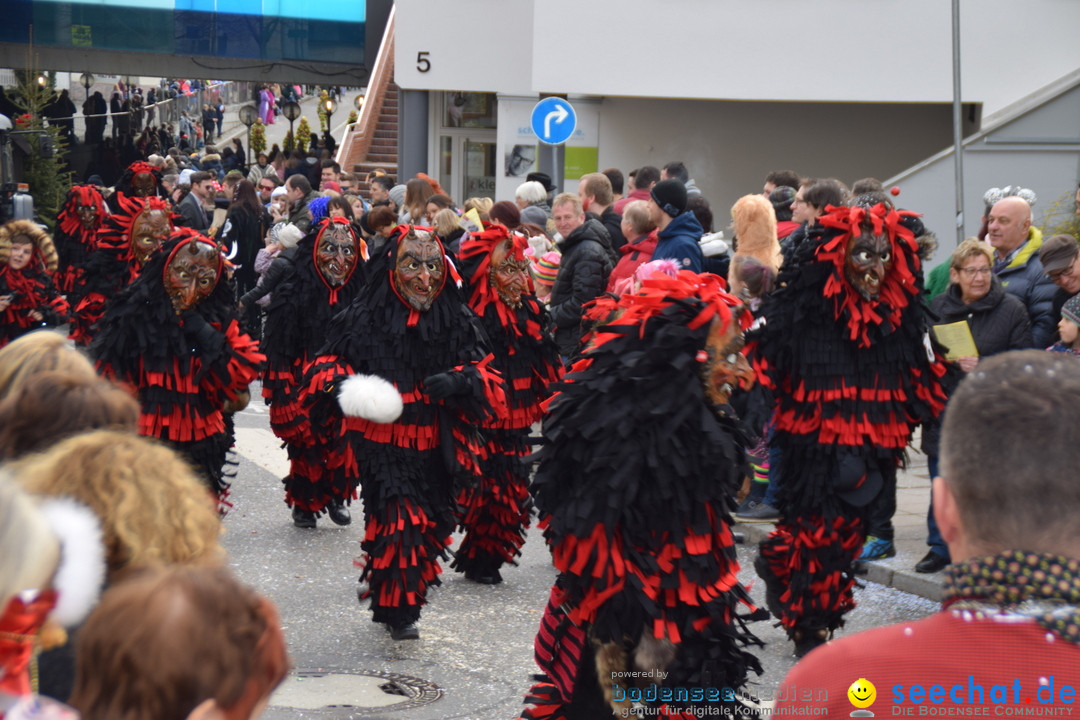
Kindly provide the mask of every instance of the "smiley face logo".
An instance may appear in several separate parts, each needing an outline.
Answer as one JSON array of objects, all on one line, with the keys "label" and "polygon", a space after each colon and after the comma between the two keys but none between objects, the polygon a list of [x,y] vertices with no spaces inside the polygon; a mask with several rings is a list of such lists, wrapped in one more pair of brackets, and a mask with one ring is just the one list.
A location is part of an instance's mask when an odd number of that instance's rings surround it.
[{"label": "smiley face logo", "polygon": [[847,693],[849,700],[853,706],[860,709],[864,709],[870,707],[874,702],[876,698],[876,688],[871,682],[864,678],[858,678],[849,688]]}]

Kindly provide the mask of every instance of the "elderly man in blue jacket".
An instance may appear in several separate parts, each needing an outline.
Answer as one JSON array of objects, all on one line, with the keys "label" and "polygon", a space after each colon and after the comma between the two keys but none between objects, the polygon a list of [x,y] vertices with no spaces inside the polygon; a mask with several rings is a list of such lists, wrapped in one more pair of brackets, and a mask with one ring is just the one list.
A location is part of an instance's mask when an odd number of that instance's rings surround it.
[{"label": "elderly man in blue jacket", "polygon": [[988,216],[987,240],[995,249],[994,273],[1001,281],[1006,291],[1024,302],[1031,320],[1034,348],[1046,348],[1053,342],[1057,319],[1053,313],[1053,299],[1056,289],[1054,283],[1045,273],[1038,254],[1043,241],[1041,231],[1031,224],[1032,217],[1030,205],[1022,197],[1010,196],[995,203]]}]

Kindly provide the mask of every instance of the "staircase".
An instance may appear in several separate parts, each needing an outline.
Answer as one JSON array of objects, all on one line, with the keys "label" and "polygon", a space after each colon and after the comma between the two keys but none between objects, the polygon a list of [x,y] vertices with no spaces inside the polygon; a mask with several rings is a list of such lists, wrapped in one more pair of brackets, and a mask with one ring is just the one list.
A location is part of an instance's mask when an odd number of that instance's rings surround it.
[{"label": "staircase", "polygon": [[398,129],[399,87],[393,82],[394,60],[394,20],[395,12],[392,8],[374,66],[369,79],[366,98],[356,123],[349,126],[338,150],[337,160],[341,167],[356,174],[358,187],[363,191],[367,191],[366,178],[368,173],[378,168],[396,178],[398,165]]},{"label": "staircase", "polygon": [[398,157],[398,86],[391,80],[383,93],[382,104],[366,155],[348,167],[356,174],[362,188],[366,190],[366,183],[363,182],[369,172],[378,169],[384,170],[388,174],[397,178]]}]

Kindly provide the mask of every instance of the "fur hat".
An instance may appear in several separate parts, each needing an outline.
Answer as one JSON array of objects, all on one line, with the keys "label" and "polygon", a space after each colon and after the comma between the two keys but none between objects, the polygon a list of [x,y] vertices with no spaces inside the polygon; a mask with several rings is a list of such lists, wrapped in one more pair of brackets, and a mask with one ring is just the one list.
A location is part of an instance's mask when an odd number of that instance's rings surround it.
[{"label": "fur hat", "polygon": [[681,181],[674,179],[668,179],[657,182],[650,191],[650,196],[667,215],[675,217],[683,213],[686,209],[688,196],[685,185]]},{"label": "fur hat", "polygon": [[13,220],[0,227],[0,265],[6,265],[10,257],[10,251],[14,238],[21,236],[29,237],[34,246],[33,259],[38,266],[50,273],[55,273],[59,263],[57,251],[50,236],[36,224],[28,220]]},{"label": "fur hat", "polygon": [[757,258],[775,274],[779,269],[782,258],[776,230],[776,218],[772,203],[760,194],[743,195],[731,209],[736,239],[736,255],[747,255]]}]

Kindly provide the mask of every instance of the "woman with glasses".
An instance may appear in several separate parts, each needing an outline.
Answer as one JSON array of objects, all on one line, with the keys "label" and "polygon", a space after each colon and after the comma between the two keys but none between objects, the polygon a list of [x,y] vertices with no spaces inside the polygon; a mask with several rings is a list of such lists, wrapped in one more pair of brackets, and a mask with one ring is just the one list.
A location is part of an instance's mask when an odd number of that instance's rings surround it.
[{"label": "woman with glasses", "polygon": [[[972,236],[962,242],[951,255],[949,275],[950,283],[946,290],[931,301],[930,309],[938,318],[936,325],[966,322],[977,352],[975,356],[967,355],[956,358],[955,365],[965,373],[973,371],[981,358],[1010,350],[1033,347],[1031,325],[1026,307],[1020,299],[1006,292],[1000,280],[991,270],[995,250],[987,243]],[[933,516],[932,497],[927,518],[929,552],[914,566],[918,573],[933,573],[942,570],[950,561],[949,551],[941,536]],[[923,425],[922,450],[926,455],[931,478],[938,475],[938,448],[941,424],[939,420]],[[951,383],[945,386],[951,392]]]}]

